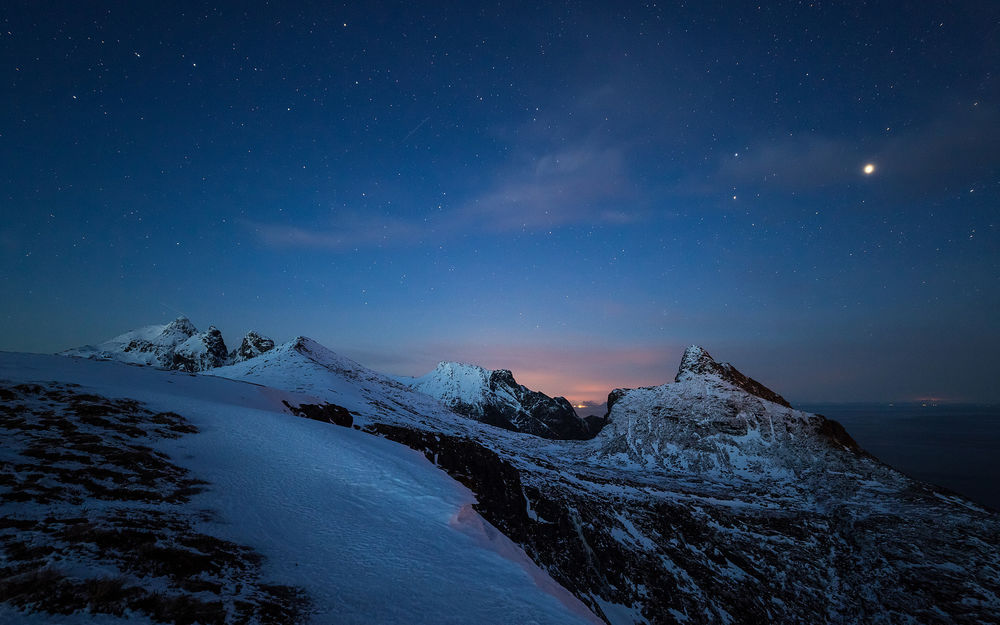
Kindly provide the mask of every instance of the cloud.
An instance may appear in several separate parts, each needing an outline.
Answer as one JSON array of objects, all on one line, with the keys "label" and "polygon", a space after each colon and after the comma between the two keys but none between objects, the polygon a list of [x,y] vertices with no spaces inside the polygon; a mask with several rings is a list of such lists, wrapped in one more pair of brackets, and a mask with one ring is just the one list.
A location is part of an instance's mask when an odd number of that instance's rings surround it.
[{"label": "cloud", "polygon": [[311,247],[343,252],[362,247],[416,244],[431,237],[438,240],[473,234],[498,235],[522,230],[539,231],[575,225],[622,225],[639,221],[647,217],[629,159],[639,143],[634,129],[610,136],[607,119],[622,107],[619,86],[609,84],[564,98],[565,106],[552,107],[553,113],[535,112],[531,122],[491,129],[497,141],[504,143],[510,157],[491,174],[487,173],[484,184],[429,220],[422,214],[412,217],[340,215],[326,224],[247,222],[263,244],[272,247]]},{"label": "cloud", "polygon": [[628,223],[635,216],[623,207],[634,200],[635,193],[630,183],[622,148],[581,144],[566,149],[544,153],[524,159],[523,163],[500,176],[484,191],[467,202],[459,211],[459,219],[470,224],[475,223],[490,231],[543,228],[579,223]]},{"label": "cloud", "polygon": [[450,211],[436,214],[433,222],[422,217],[406,219],[382,215],[340,214],[328,223],[307,227],[298,224],[249,221],[244,222],[266,247],[311,248],[341,251],[380,246],[416,245],[429,238],[442,239],[471,233],[500,234],[517,230],[542,230],[577,224],[626,224],[641,218],[639,210],[625,207],[634,204],[636,195],[630,182],[622,148],[581,144],[569,148],[523,157],[518,165],[497,176],[485,189]]},{"label": "cloud", "polygon": [[261,242],[268,247],[285,248],[312,248],[336,251],[346,251],[361,248],[417,243],[430,229],[424,229],[420,223],[385,217],[364,217],[357,215],[347,215],[331,220],[331,225],[322,225],[310,228],[284,223],[269,223],[246,220],[242,223],[257,235]]}]

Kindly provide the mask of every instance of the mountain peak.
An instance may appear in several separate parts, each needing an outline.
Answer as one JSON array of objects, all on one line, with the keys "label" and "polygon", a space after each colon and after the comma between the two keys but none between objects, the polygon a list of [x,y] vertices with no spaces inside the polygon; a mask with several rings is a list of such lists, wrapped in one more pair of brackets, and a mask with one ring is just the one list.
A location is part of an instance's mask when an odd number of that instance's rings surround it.
[{"label": "mountain peak", "polygon": [[516,388],[520,386],[514,378],[511,371],[506,369],[498,369],[492,371],[490,374],[490,380],[491,386],[502,385],[512,388]]},{"label": "mountain peak", "polygon": [[684,352],[675,381],[680,381],[691,375],[698,375],[710,373],[718,373],[720,366],[703,347],[696,345],[690,345]]},{"label": "mountain peak", "polygon": [[185,315],[181,315],[166,325],[163,330],[163,334],[166,334],[176,332],[190,336],[198,333],[197,329],[191,321]]},{"label": "mountain peak", "polygon": [[325,355],[328,353],[332,354],[333,352],[315,340],[301,335],[296,337],[287,344],[294,350],[307,355]]},{"label": "mountain peak", "polygon": [[699,377],[714,376],[755,396],[791,408],[790,403],[780,395],[753,379],[743,374],[729,363],[717,363],[704,348],[693,344],[687,348],[683,354],[678,372],[675,378],[675,383]]},{"label": "mountain peak", "polygon": [[275,345],[273,340],[254,331],[250,330],[245,336],[240,346],[229,354],[229,359],[231,363],[241,362],[253,358],[273,349]]},{"label": "mountain peak", "polygon": [[440,361],[435,368],[435,371],[443,373],[456,372],[481,374],[486,375],[489,371],[480,366],[472,364],[453,361]]}]

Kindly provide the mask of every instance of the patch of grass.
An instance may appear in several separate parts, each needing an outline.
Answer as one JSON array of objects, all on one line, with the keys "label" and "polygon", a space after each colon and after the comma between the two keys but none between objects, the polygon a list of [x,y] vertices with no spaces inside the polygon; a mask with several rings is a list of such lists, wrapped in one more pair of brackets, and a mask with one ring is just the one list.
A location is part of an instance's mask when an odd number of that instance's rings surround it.
[{"label": "patch of grass", "polygon": [[[121,615],[143,613],[155,622],[182,625],[248,624],[281,625],[303,621],[310,603],[301,589],[263,583],[260,577],[263,558],[250,548],[196,531],[196,524],[216,520],[213,511],[184,506],[208,486],[147,443],[198,432],[183,417],[171,412],[153,413],[132,400],[113,400],[55,385],[0,386],[0,443],[16,461],[0,461],[0,501],[7,516],[0,516],[0,600],[20,609],[58,614],[85,613]],[[96,499],[107,503],[97,515],[86,504]],[[91,567],[103,575],[80,575]]]}]

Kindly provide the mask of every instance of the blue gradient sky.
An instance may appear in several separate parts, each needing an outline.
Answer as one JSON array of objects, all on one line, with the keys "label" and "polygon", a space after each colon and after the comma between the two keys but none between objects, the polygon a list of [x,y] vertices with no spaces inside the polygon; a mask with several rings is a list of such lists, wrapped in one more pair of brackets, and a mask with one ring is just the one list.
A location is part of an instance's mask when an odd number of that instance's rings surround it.
[{"label": "blue gradient sky", "polygon": [[186,314],[200,327],[217,324],[232,345],[251,327],[284,341],[302,333],[365,364],[392,373],[421,374],[444,358],[512,369],[520,382],[575,401],[601,401],[611,388],[672,380],[683,345],[697,343],[796,401],[877,401],[934,397],[966,401],[1000,401],[996,355],[1000,349],[1000,100],[996,73],[1000,51],[1000,5],[994,2],[916,3],[903,12],[895,2],[630,4],[610,3],[465,3],[433,8],[390,3],[327,4],[125,4],[11,2],[0,9],[0,120],[0,350],[55,351]]}]

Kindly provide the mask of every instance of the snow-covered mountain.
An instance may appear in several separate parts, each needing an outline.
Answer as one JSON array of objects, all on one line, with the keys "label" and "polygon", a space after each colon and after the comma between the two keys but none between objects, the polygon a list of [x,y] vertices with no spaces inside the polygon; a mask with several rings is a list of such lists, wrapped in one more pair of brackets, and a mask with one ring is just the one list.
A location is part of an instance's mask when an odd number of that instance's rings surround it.
[{"label": "snow-covered mountain", "polygon": [[252,331],[247,334],[238,348],[229,354],[221,333],[215,326],[210,326],[206,332],[199,332],[187,317],[182,316],[167,324],[147,326],[127,332],[97,345],[89,345],[64,351],[62,355],[120,361],[132,364],[148,365],[166,369],[193,372],[201,371],[248,359],[273,348],[275,342]]},{"label": "snow-covered mountain", "polygon": [[627,462],[650,468],[691,471],[719,477],[741,476],[751,480],[775,480],[788,479],[817,465],[817,458],[824,457],[824,463],[853,462],[853,455],[862,451],[840,425],[820,416],[794,410],[781,396],[741,373],[727,363],[716,363],[704,349],[693,345],[685,351],[674,383],[648,388],[614,390],[609,396],[609,425],[598,454],[620,464]]},{"label": "snow-covered mountain", "polygon": [[510,370],[488,370],[474,365],[452,362],[440,362],[434,370],[419,378],[397,378],[416,390],[436,398],[456,412],[485,423],[511,430],[554,439],[590,439],[596,434],[587,422],[577,416],[570,403],[563,397],[552,398],[542,393],[530,390],[516,382]]},{"label": "snow-covered mountain", "polygon": [[[86,367],[118,367],[133,376],[165,376],[205,386],[196,401],[172,384],[157,383],[155,393],[134,380],[117,382],[113,395],[154,400],[151,410],[171,410],[202,430],[181,438],[228,460],[246,475],[239,485],[194,471],[192,475],[218,485],[211,497],[240,504],[321,508],[315,499],[332,487],[318,481],[320,473],[350,489],[372,484],[377,488],[352,500],[363,506],[395,483],[418,498],[440,498],[423,473],[370,453],[356,466],[380,467],[377,479],[343,465],[346,449],[372,434],[410,447],[471,491],[476,499],[457,519],[474,512],[512,541],[542,572],[580,601],[560,600],[566,619],[587,618],[582,606],[607,623],[976,623],[1000,621],[1000,519],[996,513],[937,487],[912,480],[862,451],[838,423],[793,409],[777,394],[694,346],[686,352],[674,382],[655,387],[614,390],[609,397],[608,425],[591,440],[550,440],[488,425],[459,415],[434,398],[339,355],[304,337],[242,362],[210,370],[197,377],[67,359],[83,370],[30,369],[21,363],[0,371],[15,380],[65,380],[95,386]],[[379,546],[377,559],[414,571],[439,561],[431,549],[420,555],[401,555],[396,540],[371,538]],[[342,575],[318,589],[311,570],[277,580],[311,594],[344,596]],[[307,514],[309,530],[283,517],[273,523],[281,537],[323,532],[328,519]],[[304,556],[286,554],[276,542],[242,541],[281,561],[283,572]],[[495,586],[494,604],[501,613],[529,594]],[[378,515],[416,522],[394,506],[411,504],[394,499],[376,505]],[[311,422],[308,445],[300,438],[269,441],[285,428],[305,432],[299,422]],[[248,495],[245,486],[286,463],[290,469]],[[351,543],[358,530],[339,530],[325,536],[326,547]],[[338,498],[325,509],[337,523],[355,513]],[[518,620],[480,613],[474,618],[456,617],[455,622],[514,622]],[[246,515],[251,528],[262,515],[235,507],[227,519]],[[346,549],[346,562],[370,560],[366,552]],[[258,432],[257,415],[264,410],[270,425]],[[396,532],[384,524],[373,523],[372,532]],[[388,622],[407,620],[398,615],[368,620]],[[258,538],[269,533],[253,528],[247,535]],[[233,386],[221,377],[253,383]],[[317,435],[323,428],[347,435]],[[221,411],[219,402],[238,407]]]}]

